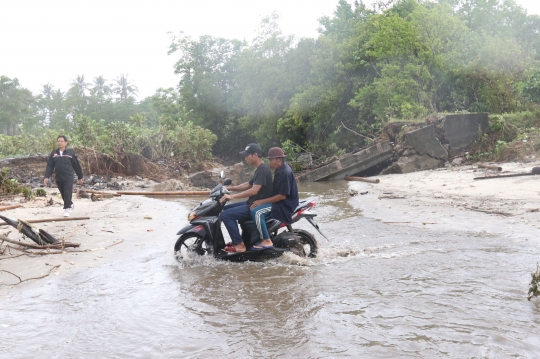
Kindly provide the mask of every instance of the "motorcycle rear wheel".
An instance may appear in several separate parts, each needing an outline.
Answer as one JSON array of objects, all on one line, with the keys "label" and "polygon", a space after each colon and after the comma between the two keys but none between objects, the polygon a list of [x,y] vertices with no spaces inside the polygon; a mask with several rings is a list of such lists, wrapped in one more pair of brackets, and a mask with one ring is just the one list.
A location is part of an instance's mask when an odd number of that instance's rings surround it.
[{"label": "motorcycle rear wheel", "polygon": [[178,260],[181,260],[185,258],[191,253],[195,253],[201,256],[212,255],[213,251],[213,247],[208,243],[199,235],[191,233],[188,233],[178,238],[175,244],[174,249],[175,254]]},{"label": "motorcycle rear wheel", "polygon": [[304,230],[298,229],[294,229],[292,233],[295,233],[298,238],[299,243],[303,248],[304,253],[305,251],[305,256],[311,258],[315,258],[317,253],[318,248],[317,247],[317,243],[315,237],[310,233]]}]

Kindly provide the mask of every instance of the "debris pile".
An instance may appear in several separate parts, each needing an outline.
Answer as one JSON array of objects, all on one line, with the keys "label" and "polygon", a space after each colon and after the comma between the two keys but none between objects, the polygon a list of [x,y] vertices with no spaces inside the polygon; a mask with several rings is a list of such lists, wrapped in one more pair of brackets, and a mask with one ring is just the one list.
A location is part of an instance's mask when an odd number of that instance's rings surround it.
[{"label": "debris pile", "polygon": [[537,268],[535,272],[531,273],[532,278],[529,289],[528,294],[528,299],[529,301],[534,297],[540,296],[540,266],[537,262]]}]

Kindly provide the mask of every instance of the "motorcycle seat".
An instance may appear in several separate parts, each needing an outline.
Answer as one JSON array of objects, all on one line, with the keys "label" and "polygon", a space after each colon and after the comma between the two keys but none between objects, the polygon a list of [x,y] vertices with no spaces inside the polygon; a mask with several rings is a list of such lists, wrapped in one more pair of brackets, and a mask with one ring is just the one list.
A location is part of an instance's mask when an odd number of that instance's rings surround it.
[{"label": "motorcycle seat", "polygon": [[[282,223],[278,220],[272,218],[268,218],[266,221],[267,228],[269,232],[269,233],[274,231],[280,228],[281,224]],[[243,227],[251,227],[255,228],[255,222],[251,220],[247,220],[243,221],[239,221],[240,225]]]}]

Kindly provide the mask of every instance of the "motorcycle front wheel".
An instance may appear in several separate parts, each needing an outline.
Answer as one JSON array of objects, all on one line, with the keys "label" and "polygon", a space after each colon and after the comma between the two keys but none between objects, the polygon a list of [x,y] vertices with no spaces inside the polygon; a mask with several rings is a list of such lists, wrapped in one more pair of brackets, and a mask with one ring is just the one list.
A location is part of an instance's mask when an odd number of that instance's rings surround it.
[{"label": "motorcycle front wheel", "polygon": [[212,255],[213,251],[211,244],[206,242],[201,236],[192,233],[188,233],[178,238],[175,244],[174,249],[177,259],[181,260],[185,258],[190,255],[196,254],[202,256],[208,255]]},{"label": "motorcycle front wheel", "polygon": [[[310,233],[304,230],[298,229],[294,229],[293,232],[298,237],[299,243],[303,248],[306,257],[312,258],[316,257],[317,251],[317,243],[315,237]],[[294,248],[293,251],[294,253]]]}]

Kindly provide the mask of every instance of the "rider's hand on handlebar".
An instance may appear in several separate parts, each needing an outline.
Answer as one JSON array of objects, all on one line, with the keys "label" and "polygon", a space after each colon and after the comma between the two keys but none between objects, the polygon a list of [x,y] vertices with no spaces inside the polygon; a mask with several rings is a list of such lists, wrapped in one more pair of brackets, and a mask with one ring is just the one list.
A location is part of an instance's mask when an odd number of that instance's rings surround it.
[{"label": "rider's hand on handlebar", "polygon": [[230,199],[232,199],[232,196],[228,194],[224,194],[220,199],[220,203],[223,203]]}]

